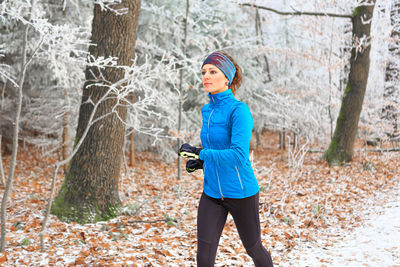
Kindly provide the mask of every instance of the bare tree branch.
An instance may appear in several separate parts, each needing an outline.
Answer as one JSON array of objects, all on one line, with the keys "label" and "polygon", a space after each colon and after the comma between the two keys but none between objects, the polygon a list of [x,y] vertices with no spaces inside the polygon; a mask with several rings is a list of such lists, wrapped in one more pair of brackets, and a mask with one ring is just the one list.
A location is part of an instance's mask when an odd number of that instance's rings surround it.
[{"label": "bare tree branch", "polygon": [[285,11],[281,11],[271,8],[257,5],[248,3],[242,3],[244,4],[240,4],[240,6],[247,6],[255,8],[260,9],[266,10],[280,15],[291,16],[300,16],[304,15],[313,16],[324,16],[333,17],[344,18],[348,18],[352,19],[353,17],[352,15],[348,14],[340,14],[321,12],[309,12],[297,11],[291,12]]}]

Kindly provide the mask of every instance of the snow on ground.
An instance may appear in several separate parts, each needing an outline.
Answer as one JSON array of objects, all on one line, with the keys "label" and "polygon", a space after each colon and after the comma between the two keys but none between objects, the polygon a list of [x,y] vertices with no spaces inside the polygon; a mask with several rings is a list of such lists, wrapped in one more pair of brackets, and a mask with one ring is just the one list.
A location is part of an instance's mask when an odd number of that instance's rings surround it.
[{"label": "snow on ground", "polygon": [[290,257],[297,258],[282,266],[344,266],[357,267],[361,266],[382,267],[388,266],[395,267],[400,267],[400,190],[396,190],[394,199],[381,208],[372,210],[363,226],[357,228],[352,232],[342,232],[338,233],[338,239],[342,239],[332,247],[322,246],[316,247],[304,245],[295,250]]},{"label": "snow on ground", "polygon": [[[134,168],[123,170],[120,185],[120,197],[124,207],[121,215],[109,221],[83,225],[62,222],[51,214],[48,223],[48,228],[44,236],[45,252],[41,251],[39,244],[39,235],[50,184],[50,179],[55,158],[41,158],[37,151],[30,149],[19,154],[19,161],[7,216],[7,250],[0,254],[0,266],[136,266],[140,267],[155,266],[195,266],[196,244],[196,221],[198,200],[202,191],[203,176],[201,172],[191,174],[183,173],[182,179],[176,180],[176,164],[164,164],[152,159],[152,155],[141,154],[139,164]],[[400,153],[381,154],[377,153],[360,154],[350,163],[343,166],[330,167],[315,153],[307,153],[301,170],[289,167],[284,153],[273,150],[254,151],[258,161],[253,166],[260,185],[260,216],[263,245],[271,252],[276,267],[287,266],[384,266],[400,267],[398,242],[400,222],[395,216],[400,215],[399,177],[400,163]],[[229,217],[220,241],[215,267],[253,266],[242,245],[232,218]],[[57,189],[62,185],[64,175],[58,174]],[[8,167],[10,157],[6,157],[5,162]]]}]

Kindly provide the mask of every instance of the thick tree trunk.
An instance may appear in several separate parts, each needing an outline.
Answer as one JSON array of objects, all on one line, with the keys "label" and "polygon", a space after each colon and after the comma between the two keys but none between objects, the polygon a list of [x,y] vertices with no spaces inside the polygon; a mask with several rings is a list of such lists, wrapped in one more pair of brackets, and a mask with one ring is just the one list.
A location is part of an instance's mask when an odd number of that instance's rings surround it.
[{"label": "thick tree trunk", "polygon": [[339,115],[337,121],[335,131],[329,147],[325,155],[327,160],[330,165],[336,165],[346,161],[350,161],[353,156],[353,148],[357,130],[368,78],[370,60],[369,56],[370,52],[370,34],[371,22],[375,0],[368,2],[373,4],[358,6],[354,11],[352,20],[353,30],[353,38],[354,44],[351,51],[349,79],[345,90]]},{"label": "thick tree trunk", "polygon": [[[126,107],[117,104],[117,93],[113,92],[104,102],[100,104],[96,112],[96,118],[105,116],[90,126],[89,132],[76,154],[71,161],[62,186],[52,206],[51,212],[64,221],[75,221],[79,223],[87,223],[110,219],[118,214],[121,203],[119,197],[118,188],[120,168],[122,157],[125,131],[125,127],[119,118],[124,120],[126,116]],[[131,65],[134,57],[136,31],[140,7],[140,0],[126,0],[119,4],[112,7],[116,9],[126,8],[128,13],[121,15],[109,10],[101,10],[100,5],[95,5],[92,27],[92,41],[95,45],[90,47],[90,53],[94,58],[101,57],[118,57],[118,65]],[[100,75],[98,68],[88,67],[86,71],[86,78],[79,115],[76,142],[80,139],[88,123],[94,105],[88,102],[89,99],[95,103],[109,91],[107,85],[116,83],[124,77],[124,70],[120,68],[105,68]],[[114,113],[118,111],[118,116]]]}]

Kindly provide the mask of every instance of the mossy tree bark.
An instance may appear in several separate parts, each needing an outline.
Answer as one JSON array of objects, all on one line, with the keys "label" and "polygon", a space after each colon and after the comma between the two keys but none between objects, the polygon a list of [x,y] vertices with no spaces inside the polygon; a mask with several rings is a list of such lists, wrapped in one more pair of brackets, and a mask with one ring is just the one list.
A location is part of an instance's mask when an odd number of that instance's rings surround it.
[{"label": "mossy tree bark", "polygon": [[354,43],[351,52],[349,77],[342,101],[341,108],[337,120],[335,131],[329,147],[324,156],[330,165],[338,165],[345,161],[351,161],[353,154],[353,150],[357,129],[366,89],[368,77],[370,60],[370,32],[374,6],[375,6],[375,0],[366,1],[356,8],[353,14],[352,20],[353,32],[353,39]]},{"label": "mossy tree bark", "polygon": [[[96,102],[109,92],[109,85],[120,81],[124,76],[124,69],[109,67],[100,71],[96,68],[88,66],[85,72],[86,81],[84,86],[77,127],[76,140],[80,139],[86,127],[91,126],[87,135],[79,149],[72,159],[65,176],[64,182],[51,208],[51,212],[64,221],[74,221],[80,223],[89,223],[112,218],[119,214],[119,210],[121,203],[118,190],[120,167],[122,158],[125,130],[125,125],[120,121],[126,118],[126,106],[118,105],[117,92],[111,94],[97,108],[95,118],[105,116],[90,126],[89,119],[94,105],[87,100]],[[121,15],[111,10],[102,10],[100,6],[96,4],[94,8],[94,15],[92,25],[92,35],[91,40],[94,45],[90,47],[89,52],[94,58],[103,57],[118,57],[118,65],[130,66],[134,57],[135,42],[140,6],[140,0],[124,0],[119,4],[112,6],[116,10],[125,8],[127,12]]]}]

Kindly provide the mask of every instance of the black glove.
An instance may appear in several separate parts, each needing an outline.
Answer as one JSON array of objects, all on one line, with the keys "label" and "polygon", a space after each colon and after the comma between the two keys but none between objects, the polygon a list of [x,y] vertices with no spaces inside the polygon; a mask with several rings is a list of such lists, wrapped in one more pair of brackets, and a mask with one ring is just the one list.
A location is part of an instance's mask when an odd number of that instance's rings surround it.
[{"label": "black glove", "polygon": [[199,169],[203,169],[203,163],[205,162],[199,159],[195,159],[197,160],[188,160],[186,164],[186,169],[188,173],[194,172],[195,170]]},{"label": "black glove", "polygon": [[186,143],[182,145],[179,151],[179,155],[184,158],[190,158],[199,159],[199,154],[202,149],[203,148],[197,148],[190,145]]}]

